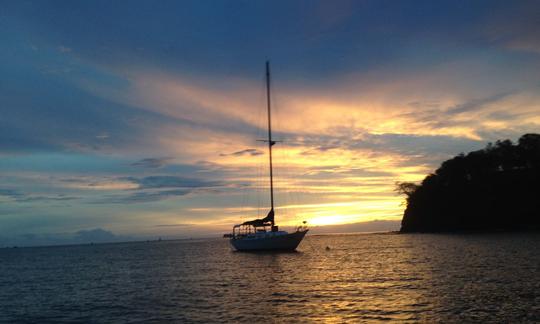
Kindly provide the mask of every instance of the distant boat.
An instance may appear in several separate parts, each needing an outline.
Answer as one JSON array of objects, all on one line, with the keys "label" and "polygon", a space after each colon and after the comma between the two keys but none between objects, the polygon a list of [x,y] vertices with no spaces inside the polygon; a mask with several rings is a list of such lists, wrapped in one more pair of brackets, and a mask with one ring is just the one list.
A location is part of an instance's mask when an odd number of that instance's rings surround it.
[{"label": "distant boat", "polygon": [[292,251],[296,249],[308,231],[305,225],[297,227],[294,233],[290,233],[280,230],[275,223],[274,202],[273,170],[272,159],[272,146],[277,143],[272,140],[271,123],[270,75],[269,61],[266,61],[266,83],[268,126],[268,140],[263,141],[268,143],[269,160],[270,196],[271,208],[266,217],[245,222],[234,226],[231,234],[225,234],[224,237],[228,237],[232,246],[239,251],[268,251],[275,250]]}]

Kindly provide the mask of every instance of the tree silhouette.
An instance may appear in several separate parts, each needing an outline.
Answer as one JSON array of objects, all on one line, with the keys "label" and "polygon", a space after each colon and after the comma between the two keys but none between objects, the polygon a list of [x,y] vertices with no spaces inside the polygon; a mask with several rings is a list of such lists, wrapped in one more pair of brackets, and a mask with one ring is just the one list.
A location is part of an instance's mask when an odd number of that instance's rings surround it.
[{"label": "tree silhouette", "polygon": [[401,232],[434,232],[472,230],[525,230],[540,229],[540,134],[524,134],[515,145],[510,140],[498,141],[494,144],[489,143],[484,149],[460,155],[446,161],[433,174],[427,175],[420,185],[412,183],[398,183],[396,191],[406,196],[407,205],[402,222]]}]

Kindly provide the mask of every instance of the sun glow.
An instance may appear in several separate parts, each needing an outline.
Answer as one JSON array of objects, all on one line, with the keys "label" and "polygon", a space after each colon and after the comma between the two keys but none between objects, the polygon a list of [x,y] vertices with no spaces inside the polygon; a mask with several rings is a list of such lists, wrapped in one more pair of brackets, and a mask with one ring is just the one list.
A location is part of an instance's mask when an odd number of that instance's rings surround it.
[{"label": "sun glow", "polygon": [[351,220],[351,216],[349,215],[330,215],[326,216],[316,216],[308,221],[308,225],[321,226],[328,225],[343,224],[352,222],[355,220]]}]

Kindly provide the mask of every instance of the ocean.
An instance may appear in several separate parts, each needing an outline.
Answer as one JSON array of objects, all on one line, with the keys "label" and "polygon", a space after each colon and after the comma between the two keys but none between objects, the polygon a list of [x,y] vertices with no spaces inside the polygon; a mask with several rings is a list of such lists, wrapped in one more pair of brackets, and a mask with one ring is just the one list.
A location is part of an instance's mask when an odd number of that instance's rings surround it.
[{"label": "ocean", "polygon": [[233,253],[226,239],[186,240],[45,247],[0,249],[0,322],[70,322],[103,323],[172,322],[188,323],[239,322],[340,322],[389,321],[463,323],[468,322],[540,322],[540,234],[516,233],[512,234],[464,234],[460,235],[410,234],[374,234],[307,236],[296,253]]}]

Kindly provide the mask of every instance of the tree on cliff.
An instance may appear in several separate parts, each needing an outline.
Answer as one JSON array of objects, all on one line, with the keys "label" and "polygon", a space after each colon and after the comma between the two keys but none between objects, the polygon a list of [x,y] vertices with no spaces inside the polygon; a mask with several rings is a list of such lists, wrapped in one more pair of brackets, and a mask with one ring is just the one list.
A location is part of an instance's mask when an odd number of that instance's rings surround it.
[{"label": "tree on cliff", "polygon": [[490,143],[484,149],[457,156],[442,163],[441,167],[424,179],[421,184],[407,183],[399,183],[396,190],[405,195],[407,205],[402,221],[401,232],[436,232],[470,230],[517,230],[540,229],[540,134],[524,134],[515,145],[509,140],[497,141],[494,145]]}]

